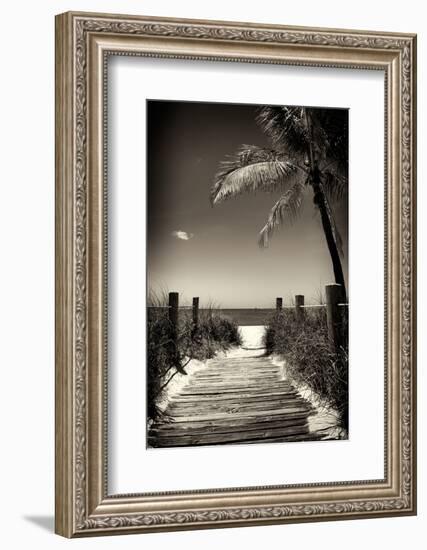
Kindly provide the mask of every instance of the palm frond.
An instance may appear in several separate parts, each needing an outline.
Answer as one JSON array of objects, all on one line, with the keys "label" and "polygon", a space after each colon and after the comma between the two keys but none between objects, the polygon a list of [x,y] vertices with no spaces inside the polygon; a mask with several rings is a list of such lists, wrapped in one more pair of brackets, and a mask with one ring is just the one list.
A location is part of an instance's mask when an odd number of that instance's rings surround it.
[{"label": "palm frond", "polygon": [[304,108],[300,107],[284,106],[263,106],[259,111],[256,119],[261,128],[269,137],[272,141],[274,145],[284,149],[284,150],[304,157],[308,152],[309,148],[310,138],[304,119]]},{"label": "palm frond", "polygon": [[[257,121],[261,128],[269,137],[275,146],[294,155],[299,159],[309,157],[310,149],[314,153],[317,160],[324,163],[333,160],[340,173],[346,175],[348,168],[348,111],[344,109],[333,109],[297,107],[293,106],[263,106],[258,112]],[[311,122],[308,126],[305,114]]]},{"label": "palm frond", "polygon": [[292,177],[296,176],[298,167],[286,159],[280,154],[274,150],[264,149],[254,146],[244,145],[236,155],[222,162],[211,190],[211,204],[216,204],[226,199],[244,192],[254,192],[259,190],[272,191],[283,188],[285,184],[292,182]]},{"label": "palm frond", "polygon": [[319,160],[322,159],[329,161],[334,160],[336,164],[336,168],[342,173],[346,175],[348,168],[348,109],[336,109],[308,108],[312,122],[313,130],[313,139],[319,147]]},{"label": "palm frond", "polygon": [[322,174],[322,183],[323,189],[329,201],[333,202],[339,201],[344,197],[348,190],[348,180],[345,176],[341,176],[334,172],[329,170],[325,170]]},{"label": "palm frond", "polygon": [[260,232],[259,237],[259,246],[263,248],[267,247],[270,238],[277,227],[286,222],[291,223],[296,219],[299,214],[304,192],[304,184],[302,181],[298,181],[280,197],[271,210],[267,222]]}]

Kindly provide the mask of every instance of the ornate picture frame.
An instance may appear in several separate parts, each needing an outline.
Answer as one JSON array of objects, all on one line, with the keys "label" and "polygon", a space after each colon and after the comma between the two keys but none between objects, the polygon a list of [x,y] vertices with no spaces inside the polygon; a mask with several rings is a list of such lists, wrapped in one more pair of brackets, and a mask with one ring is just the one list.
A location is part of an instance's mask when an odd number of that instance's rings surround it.
[{"label": "ornate picture frame", "polygon": [[[201,21],[69,12],[56,17],[56,511],[56,533],[68,537],[299,522],[407,515],[416,514],[416,258],[416,35],[407,34],[290,27],[231,22]],[[106,292],[104,272],[107,259],[105,189],[107,144],[105,131],[106,61],[112,55],[178,58],[352,69],[380,69],[385,72],[386,282],[385,479],[281,486],[258,486],[251,489],[225,489],[110,495],[107,490],[108,447],[106,437],[107,429]]]}]

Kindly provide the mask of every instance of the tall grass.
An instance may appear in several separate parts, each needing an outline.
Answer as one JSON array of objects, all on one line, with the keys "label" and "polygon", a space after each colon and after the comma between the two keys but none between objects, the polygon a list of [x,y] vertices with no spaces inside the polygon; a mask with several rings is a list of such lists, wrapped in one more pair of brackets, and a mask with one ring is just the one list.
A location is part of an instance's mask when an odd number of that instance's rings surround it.
[{"label": "tall grass", "polygon": [[161,414],[158,405],[170,381],[177,375],[182,376],[186,374],[185,368],[192,358],[202,361],[214,357],[218,352],[227,350],[231,347],[241,345],[241,337],[237,323],[233,320],[220,314],[212,305],[199,311],[199,320],[196,328],[193,323],[191,310],[183,309],[179,310],[179,322],[177,339],[173,339],[173,328],[169,320],[168,302],[167,293],[160,295],[151,294],[149,295],[147,319],[147,388],[148,418],[154,420]]},{"label": "tall grass", "polygon": [[304,308],[304,315],[301,321],[297,320],[295,309],[285,309],[273,314],[269,320],[264,336],[264,343],[267,354],[276,353],[286,361],[288,372],[295,381],[306,385],[313,391],[325,402],[337,410],[339,414],[341,426],[348,431],[348,345],[347,330],[348,326],[346,308],[343,312],[344,345],[337,351],[328,339],[326,312],[325,308]]}]

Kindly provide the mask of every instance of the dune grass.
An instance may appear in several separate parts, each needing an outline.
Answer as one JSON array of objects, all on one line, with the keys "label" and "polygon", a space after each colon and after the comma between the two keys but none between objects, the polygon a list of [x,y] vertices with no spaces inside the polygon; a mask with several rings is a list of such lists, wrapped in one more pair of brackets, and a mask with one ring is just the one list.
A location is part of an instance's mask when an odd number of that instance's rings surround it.
[{"label": "dune grass", "polygon": [[348,361],[347,312],[343,310],[343,317],[344,345],[337,350],[332,345],[328,338],[326,312],[325,308],[305,308],[302,321],[297,320],[295,309],[284,309],[273,314],[269,319],[264,336],[264,343],[267,354],[276,354],[285,360],[287,365],[287,370],[296,382],[306,385],[325,402],[338,411],[340,419],[341,427],[348,431]]},{"label": "dune grass", "polygon": [[241,345],[242,340],[237,323],[233,320],[221,314],[211,305],[199,311],[199,321],[196,328],[193,323],[191,310],[181,309],[179,313],[179,324],[177,338],[173,339],[173,328],[169,320],[168,302],[167,293],[159,295],[150,294],[147,317],[147,389],[148,419],[156,419],[161,413],[158,407],[158,403],[171,380],[176,376],[186,376],[185,366],[194,358],[201,361],[214,357],[219,351],[225,351],[231,347]]}]

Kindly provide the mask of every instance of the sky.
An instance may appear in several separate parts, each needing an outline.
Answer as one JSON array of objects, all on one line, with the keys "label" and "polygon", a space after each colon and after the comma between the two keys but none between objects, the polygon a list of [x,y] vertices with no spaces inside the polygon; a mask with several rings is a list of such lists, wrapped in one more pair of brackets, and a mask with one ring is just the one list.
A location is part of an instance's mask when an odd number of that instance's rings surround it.
[{"label": "sky", "polygon": [[[276,297],[282,296],[288,302],[296,294],[305,294],[307,303],[317,300],[325,285],[334,282],[332,266],[319,215],[314,209],[311,190],[307,189],[300,216],[293,224],[280,227],[273,236],[267,249],[258,247],[258,234],[266,222],[270,209],[282,193],[243,194],[211,207],[210,192],[220,161],[237,151],[242,144],[273,147],[254,119],[259,106],[241,104],[147,101],[147,288],[156,292],[169,291],[180,292],[180,304],[190,303],[193,296],[199,296],[201,305],[211,303],[224,308],[263,308],[274,307]],[[333,206],[335,218],[344,243],[343,269],[346,277],[348,273],[348,206],[345,200]]]}]

